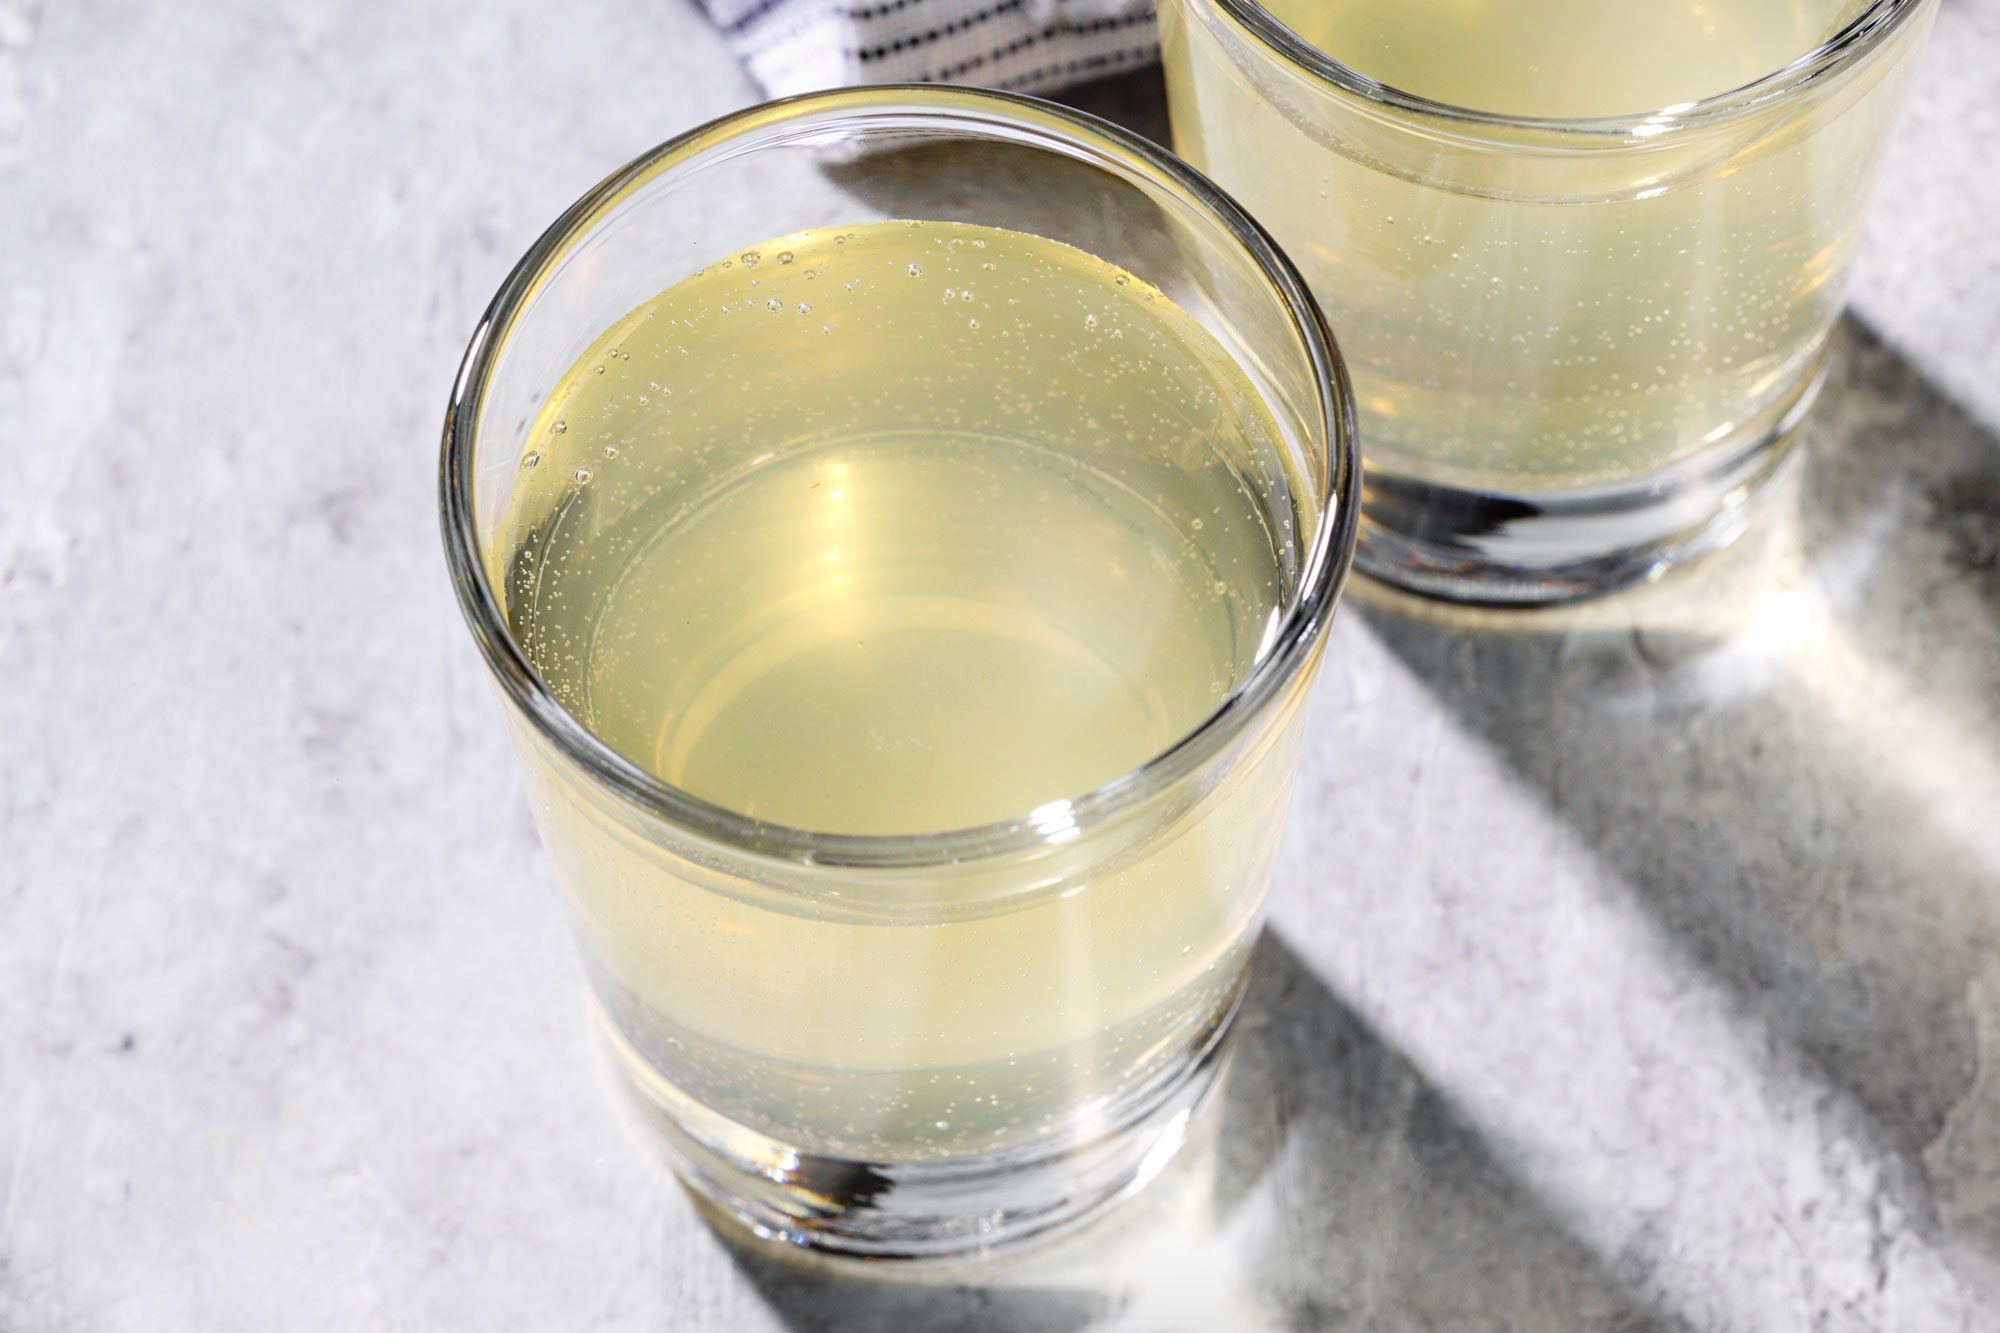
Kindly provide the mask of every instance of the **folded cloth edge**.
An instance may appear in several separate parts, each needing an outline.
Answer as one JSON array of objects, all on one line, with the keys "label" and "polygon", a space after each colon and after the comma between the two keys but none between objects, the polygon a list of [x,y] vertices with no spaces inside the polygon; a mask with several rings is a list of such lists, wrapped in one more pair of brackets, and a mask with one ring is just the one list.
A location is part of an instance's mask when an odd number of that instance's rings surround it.
[{"label": "folded cloth edge", "polygon": [[1030,92],[1057,88],[1149,64],[1159,53],[1152,0],[701,0],[706,11],[753,78],[771,97],[862,83],[902,82],[968,83]]}]

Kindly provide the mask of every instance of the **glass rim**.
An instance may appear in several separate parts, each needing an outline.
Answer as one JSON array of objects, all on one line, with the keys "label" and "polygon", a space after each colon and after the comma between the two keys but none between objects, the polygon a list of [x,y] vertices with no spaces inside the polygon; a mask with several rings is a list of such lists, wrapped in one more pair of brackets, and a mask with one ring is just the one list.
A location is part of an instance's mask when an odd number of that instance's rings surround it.
[{"label": "glass rim", "polygon": [[1298,70],[1341,91],[1395,109],[1475,127],[1575,135],[1623,144],[1647,140],[1667,133],[1729,122],[1781,101],[1800,88],[1854,64],[1898,30],[1927,0],[1875,0],[1828,38],[1790,62],[1746,84],[1696,100],[1641,112],[1599,117],[1524,116],[1484,110],[1424,97],[1374,79],[1305,41],[1256,0],[1211,0],[1273,53]]},{"label": "glass rim", "polygon": [[[447,563],[459,606],[487,664],[509,701],[564,758],[647,814],[735,853],[804,865],[883,869],[940,866],[1054,846],[1141,806],[1194,772],[1238,737],[1309,662],[1351,567],[1358,531],[1361,464],[1349,376],[1323,314],[1291,262],[1256,221],[1211,181],[1160,147],[1093,115],[1014,92],[904,83],[829,90],[768,101],[721,116],[638,155],[587,192],[542,233],[517,262],[480,318],[461,362],[447,409],[440,459],[440,516]],[[509,333],[579,240],[638,189],[714,154],[755,149],[763,131],[810,120],[821,124],[849,117],[879,123],[1007,125],[1020,142],[1132,179],[1193,206],[1248,254],[1284,311],[1315,372],[1327,493],[1293,596],[1268,651],[1200,723],[1164,749],[1096,789],[986,824],[911,834],[834,833],[763,821],[700,798],[646,771],[597,737],[554,698],[517,643],[487,577],[476,520],[474,454],[487,384]]]}]

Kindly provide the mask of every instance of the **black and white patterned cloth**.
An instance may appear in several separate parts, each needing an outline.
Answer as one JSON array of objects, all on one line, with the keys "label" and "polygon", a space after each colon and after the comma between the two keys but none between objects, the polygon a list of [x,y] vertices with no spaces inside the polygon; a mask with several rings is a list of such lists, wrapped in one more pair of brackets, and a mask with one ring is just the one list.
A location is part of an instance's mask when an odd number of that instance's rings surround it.
[{"label": "black and white patterned cloth", "polygon": [[758,83],[772,96],[864,83],[918,81],[974,84],[1027,91],[1052,89],[1148,64],[1159,55],[1152,0],[702,0],[704,7]]}]

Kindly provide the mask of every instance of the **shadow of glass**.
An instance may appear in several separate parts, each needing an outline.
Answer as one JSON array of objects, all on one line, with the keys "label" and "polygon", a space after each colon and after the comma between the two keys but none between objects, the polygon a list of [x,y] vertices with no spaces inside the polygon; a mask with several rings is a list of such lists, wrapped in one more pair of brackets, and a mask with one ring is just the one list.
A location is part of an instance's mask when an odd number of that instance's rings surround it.
[{"label": "shadow of glass", "polygon": [[1743,545],[1643,590],[1565,611],[1499,616],[1418,604],[1377,589],[1358,596],[1367,626],[1468,730],[1490,743],[1704,969],[1731,989],[1868,1115],[1912,1187],[1899,1192],[1917,1222],[1994,1253],[2000,1241],[2000,1094],[1991,1071],[2000,1051],[2000,609],[2000,445],[1862,329],[1852,329],[1799,465]]},{"label": "shadow of glass", "polygon": [[1380,1041],[1276,935],[1266,933],[1242,1016],[1233,1066],[1186,1149],[1154,1185],[1081,1230],[974,1262],[888,1267],[820,1257],[758,1242],[710,1212],[735,1264],[787,1327],[801,1330],[1133,1328],[1279,1330],[1532,1328],[1546,1332],[1663,1329],[1487,1152],[1479,1137],[1408,1062]]},{"label": "shadow of glass", "polygon": [[[890,217],[956,217],[1060,239],[1164,285],[1190,261],[1181,236],[1184,227],[1095,165],[996,141],[957,140],[942,142],[919,137],[882,141],[871,151],[822,163],[825,180],[880,215]],[[1120,125],[1163,145],[1169,136],[1161,72],[1155,67],[1065,90],[1056,100]],[[1169,289],[1169,295],[1184,300],[1189,293]]]},{"label": "shadow of glass", "polygon": [[757,1241],[729,1222],[707,1213],[710,1222],[727,1247],[732,1261],[786,1328],[817,1333],[881,1333],[885,1330],[1021,1330],[1025,1333],[1070,1333],[1101,1320],[1113,1306],[1108,1295],[1086,1291],[985,1282],[961,1264],[941,1277],[929,1277],[923,1269],[878,1268],[854,1261],[827,1260]]},{"label": "shadow of glass", "polygon": [[1082,84],[1055,94],[1055,100],[1079,110],[1107,119],[1161,145],[1170,147],[1171,132],[1165,97],[1164,73],[1157,64],[1141,70]]},{"label": "shadow of glass", "polygon": [[1249,1248],[1252,1279],[1277,1308],[1274,1326],[1289,1329],[1433,1329],[1638,1330],[1672,1326],[1629,1296],[1618,1274],[1606,1270],[1495,1157],[1481,1136],[1424,1075],[1336,996],[1274,931],[1265,936],[1244,1011],[1236,1061],[1219,1110],[1215,1213],[1262,1230],[1262,1242]]}]

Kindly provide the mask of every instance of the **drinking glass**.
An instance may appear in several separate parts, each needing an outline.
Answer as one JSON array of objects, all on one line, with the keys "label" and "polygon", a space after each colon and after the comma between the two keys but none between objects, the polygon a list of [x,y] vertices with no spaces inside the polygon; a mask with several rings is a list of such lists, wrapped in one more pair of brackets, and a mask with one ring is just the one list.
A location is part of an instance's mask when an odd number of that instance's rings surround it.
[{"label": "drinking glass", "polygon": [[[1167,1161],[1216,1074],[1257,933],[1300,740],[1303,702],[1357,535],[1359,476],[1350,397],[1336,348],[1294,268],[1251,219],[1185,164],[1109,124],[1021,96],[912,86],[816,93],[731,114],[648,153],[592,190],[535,242],[480,320],[457,378],[444,433],[440,503],[448,562],[464,615],[492,673],[615,1062],[688,1183],[764,1235],[864,1255],[925,1256],[977,1249],[1078,1217],[1135,1187]],[[1278,432],[1271,439],[1163,439],[1141,470],[1226,467],[1251,498],[1282,586],[1253,663],[1193,730],[1114,781],[978,826],[902,835],[818,831],[768,822],[677,788],[619,753],[558,702],[504,614],[493,542],[524,472],[539,412],[581,353],[638,303],[775,235],[889,219],[992,225],[1069,244],[1156,288],[1191,316],[1233,361]],[[788,313],[770,315],[772,365],[804,369],[814,357],[846,356],[868,390],[916,420],[929,408],[912,369],[812,331]],[[713,465],[756,469],[765,454]],[[1019,728],[1051,725],[1028,710]]]},{"label": "drinking glass", "polygon": [[1935,7],[1931,0],[1876,0],[1832,38],[1787,66],[1732,92],[1639,115],[1596,119],[1524,118],[1440,103],[1384,86],[1303,41],[1254,0],[1161,0],[1163,52],[1176,149],[1240,200],[1296,259],[1343,337],[1369,466],[1358,565],[1370,574],[1425,594],[1497,605],[1560,602],[1654,575],[1741,532],[1751,500],[1768,485],[1817,389],[1881,148]]}]

